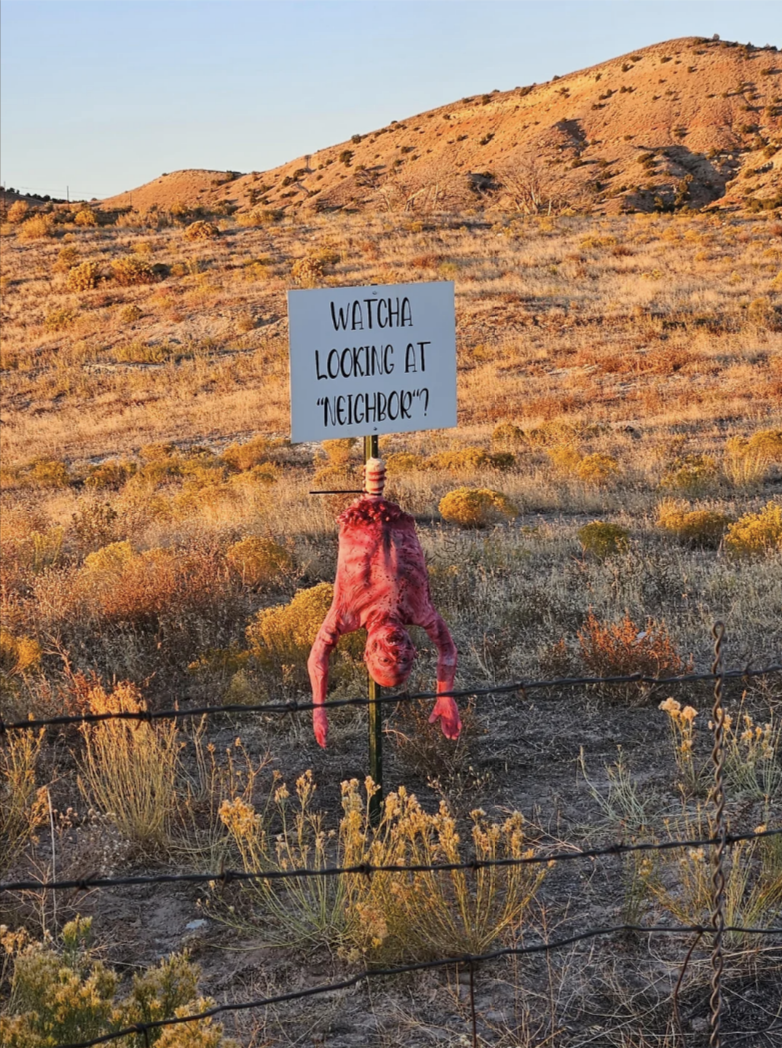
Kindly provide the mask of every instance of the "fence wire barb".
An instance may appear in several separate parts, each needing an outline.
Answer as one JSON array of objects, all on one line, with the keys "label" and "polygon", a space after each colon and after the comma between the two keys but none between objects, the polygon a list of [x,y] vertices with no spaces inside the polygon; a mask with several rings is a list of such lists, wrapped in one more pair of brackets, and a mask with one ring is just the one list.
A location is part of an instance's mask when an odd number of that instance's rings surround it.
[{"label": "fence wire barb", "polygon": [[[367,706],[373,701],[377,703],[397,703],[446,697],[463,698],[495,695],[536,690],[604,685],[613,686],[636,683],[654,686],[674,686],[695,682],[715,681],[714,671],[667,677],[657,677],[638,673],[620,676],[598,677],[560,678],[546,680],[522,680],[509,683],[471,688],[455,689],[445,692],[430,692],[383,694],[372,700],[368,696],[331,700],[318,704],[308,701],[288,700],[281,702],[257,704],[227,704],[186,708],[171,708],[160,710],[116,711],[55,716],[46,718],[35,718],[7,723],[0,717],[0,736],[12,731],[32,730],[44,727],[99,723],[108,720],[136,720],[150,723],[155,720],[175,720],[224,714],[246,714],[251,713],[286,714],[311,711],[319,707],[326,710],[350,706]],[[724,671],[721,675],[721,680],[765,677],[782,672],[782,664],[773,664],[759,669],[743,668]]]},{"label": "fence wire barb", "polygon": [[722,837],[656,842],[639,842],[628,844],[616,842],[601,847],[526,856],[432,864],[374,864],[366,862],[349,866],[331,866],[283,870],[251,871],[228,868],[213,872],[177,874],[155,874],[120,877],[104,877],[90,876],[56,881],[30,880],[0,883],[0,892],[88,889],[121,886],[133,886],[184,882],[196,884],[213,882],[225,885],[235,882],[258,880],[268,881],[355,875],[371,875],[375,873],[412,873],[447,872],[530,865],[551,865],[562,862],[620,855],[629,853],[719,846],[723,841],[728,844],[782,835],[782,828],[739,834],[726,834]]},{"label": "fence wire barb", "polygon": [[[477,955],[465,955],[411,963],[383,969],[366,969],[344,980],[249,1001],[219,1004],[195,1014],[139,1023],[89,1040],[58,1045],[54,1048],[89,1048],[128,1036],[168,1026],[199,1021],[230,1012],[249,1010],[352,988],[365,980],[459,965],[475,966],[481,963],[506,957],[545,953],[601,936],[615,934],[699,934],[714,933],[713,926],[685,925],[677,926],[623,924],[592,929],[558,940],[518,947],[507,947]],[[727,926],[723,931],[759,936],[782,935],[782,928],[759,928],[740,926]]]}]

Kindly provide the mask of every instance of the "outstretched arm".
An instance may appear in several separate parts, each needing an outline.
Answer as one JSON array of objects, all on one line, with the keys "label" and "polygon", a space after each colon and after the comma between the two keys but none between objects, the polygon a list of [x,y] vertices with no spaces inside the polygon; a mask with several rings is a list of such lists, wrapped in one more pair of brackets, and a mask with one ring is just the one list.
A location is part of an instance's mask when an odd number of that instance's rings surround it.
[{"label": "outstretched arm", "polygon": [[[313,701],[317,707],[321,707],[325,701],[327,691],[329,658],[341,635],[345,630],[339,613],[333,604],[317,635],[308,659],[308,670],[312,689]],[[326,709],[316,708],[313,711],[313,726],[316,739],[320,746],[325,748],[327,739],[328,726]]]},{"label": "outstretched arm", "polygon": [[[446,624],[437,611],[431,606],[429,616],[419,624],[424,628],[438,650],[437,677],[437,694],[453,691],[457,662],[457,650]],[[446,695],[438,698],[429,719],[434,724],[440,717],[443,734],[448,738],[454,740],[458,738],[462,727],[457,704],[452,696]]]}]

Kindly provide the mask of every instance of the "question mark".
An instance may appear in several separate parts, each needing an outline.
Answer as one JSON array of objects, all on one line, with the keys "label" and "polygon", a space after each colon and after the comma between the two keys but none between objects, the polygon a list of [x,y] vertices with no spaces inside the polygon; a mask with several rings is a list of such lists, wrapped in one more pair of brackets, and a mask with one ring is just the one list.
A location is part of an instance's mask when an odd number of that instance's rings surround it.
[{"label": "question mark", "polygon": [[426,395],[426,401],[424,409],[424,415],[426,416],[428,410],[429,396],[429,392],[428,388],[423,388],[420,392]]}]

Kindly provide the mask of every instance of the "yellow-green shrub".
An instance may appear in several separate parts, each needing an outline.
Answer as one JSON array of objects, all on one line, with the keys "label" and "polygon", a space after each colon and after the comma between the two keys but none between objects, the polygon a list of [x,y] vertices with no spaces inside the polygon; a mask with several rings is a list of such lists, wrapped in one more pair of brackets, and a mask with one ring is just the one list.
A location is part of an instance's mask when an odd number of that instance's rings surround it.
[{"label": "yellow-green shrub", "polygon": [[487,451],[479,447],[470,446],[441,452],[430,458],[428,464],[431,468],[443,470],[460,471],[478,470],[490,465],[490,457]]},{"label": "yellow-green shrub", "polygon": [[110,459],[98,464],[92,464],[89,468],[85,483],[87,487],[98,489],[111,489],[118,490],[136,471],[136,464],[130,460],[124,459]]},{"label": "yellow-green shrub", "polygon": [[757,555],[782,550],[782,505],[770,501],[760,513],[749,513],[730,525],[725,542],[728,549],[733,553],[739,555]]},{"label": "yellow-green shrub", "polygon": [[492,434],[492,443],[499,446],[518,446],[524,442],[524,430],[515,424],[508,422],[498,423]]},{"label": "yellow-green shrub", "polygon": [[100,279],[100,267],[97,262],[88,260],[70,269],[66,282],[68,290],[78,292],[92,289],[96,287]]},{"label": "yellow-green shrub", "polygon": [[778,462],[782,461],[782,430],[778,429],[768,429],[756,432],[748,441],[748,448],[760,452],[770,461]]},{"label": "yellow-green shrub", "polygon": [[552,465],[557,472],[563,475],[575,474],[583,457],[576,447],[570,444],[562,444],[549,448],[546,453]]},{"label": "yellow-green shrub", "polygon": [[26,486],[49,488],[58,488],[67,487],[72,480],[67,465],[62,461],[42,458],[35,461],[23,470],[23,479]]},{"label": "yellow-green shrub", "polygon": [[250,536],[230,546],[226,554],[226,559],[231,568],[240,576],[243,584],[252,587],[260,586],[279,580],[283,576],[288,575],[294,570],[294,561],[289,550],[272,539],[255,536]]},{"label": "yellow-green shrub", "polygon": [[28,215],[29,209],[29,204],[23,200],[16,200],[9,208],[7,216],[7,221],[12,224],[18,224],[24,221]]},{"label": "yellow-green shrub", "polygon": [[224,461],[232,468],[240,471],[247,470],[266,461],[272,445],[266,437],[259,435],[242,444],[233,443],[224,449],[221,456]]},{"label": "yellow-green shrub", "polygon": [[601,560],[626,551],[628,547],[629,531],[620,525],[601,521],[594,521],[583,526],[578,530],[577,535],[584,551],[593,555]]},{"label": "yellow-green shrub", "polygon": [[53,269],[58,272],[69,272],[77,263],[80,256],[79,248],[75,245],[69,244],[65,244],[60,250],[54,264]]},{"label": "yellow-green shrub", "polygon": [[676,490],[690,492],[694,494],[704,490],[713,484],[717,476],[717,464],[713,457],[703,454],[690,454],[676,460],[665,472],[660,480],[661,487]]},{"label": "yellow-green shrub", "polygon": [[409,472],[419,471],[426,468],[426,463],[422,456],[414,453],[406,452],[398,452],[388,455],[384,460],[388,475],[396,475]]},{"label": "yellow-green shrub", "polygon": [[112,261],[111,266],[112,279],[120,286],[129,286],[153,283],[156,278],[153,268],[147,260],[138,256],[128,256]]},{"label": "yellow-green shrub", "polygon": [[684,500],[664,500],[658,507],[657,525],[664,531],[672,534],[681,541],[702,548],[718,548],[732,519],[725,514],[712,510],[692,510]]},{"label": "yellow-green shrub", "polygon": [[[324,582],[313,587],[298,591],[289,603],[260,610],[245,629],[250,652],[264,668],[280,672],[284,666],[295,668],[301,677],[314,641],[332,603],[334,588],[332,584]],[[363,638],[357,632],[341,638],[337,650],[359,658],[363,651]]]},{"label": "yellow-green shrub", "polygon": [[[98,958],[90,943],[92,918],[77,918],[64,925],[59,942],[30,942],[26,934],[0,927],[0,948],[12,964],[11,991],[7,1009],[0,1019],[0,1042],[7,1048],[37,1048],[92,1039],[135,1024],[200,1013],[215,1003],[196,994],[200,972],[185,952],[161,960],[156,968],[134,975],[129,995],[118,1000],[119,977]],[[208,1019],[148,1030],[149,1042],[159,1048],[237,1048],[236,1043],[223,1037],[222,1026]]]},{"label": "yellow-green shrub", "polygon": [[519,509],[503,494],[491,489],[477,489],[462,487],[448,493],[439,503],[439,511],[444,519],[463,527],[480,528],[507,521],[518,515]]},{"label": "yellow-green shrub", "polygon": [[612,456],[600,453],[595,453],[585,456],[576,467],[576,472],[579,478],[586,483],[601,486],[607,483],[620,472],[617,460]]}]

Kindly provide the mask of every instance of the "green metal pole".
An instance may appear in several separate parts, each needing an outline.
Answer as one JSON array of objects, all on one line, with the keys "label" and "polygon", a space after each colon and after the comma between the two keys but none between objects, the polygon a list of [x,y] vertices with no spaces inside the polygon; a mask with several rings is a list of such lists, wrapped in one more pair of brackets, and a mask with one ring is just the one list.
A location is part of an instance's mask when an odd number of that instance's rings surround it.
[{"label": "green metal pole", "polygon": [[[383,795],[382,788],[383,783],[382,770],[382,739],[381,704],[377,702],[381,689],[372,678],[368,676],[368,695],[369,699],[368,714],[369,736],[369,773],[378,790],[370,800],[370,819],[373,825],[378,825],[381,817]],[[364,464],[371,458],[379,458],[378,435],[364,437]]]}]

